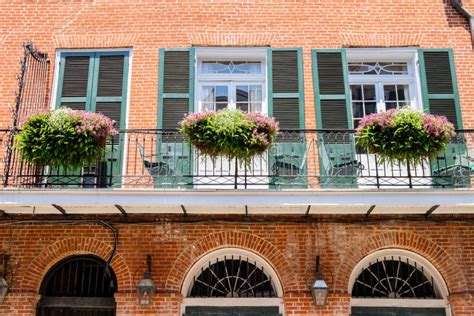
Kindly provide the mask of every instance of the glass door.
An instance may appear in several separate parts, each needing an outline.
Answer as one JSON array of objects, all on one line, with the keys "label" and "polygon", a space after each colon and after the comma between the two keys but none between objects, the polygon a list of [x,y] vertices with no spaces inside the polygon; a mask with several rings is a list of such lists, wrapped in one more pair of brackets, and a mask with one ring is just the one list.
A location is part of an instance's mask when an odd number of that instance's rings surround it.
[{"label": "glass door", "polygon": [[[355,83],[350,85],[353,122],[354,129],[358,127],[362,118],[367,115],[378,113],[407,106],[411,104],[408,84],[404,84],[388,82],[379,82],[375,83],[365,83],[357,84]],[[408,185],[408,170],[407,165],[403,163],[397,164],[381,163],[376,159],[375,155],[369,154],[362,148],[356,147],[357,158],[364,167],[361,174],[362,177],[358,180],[358,185],[373,185],[378,179],[381,186],[386,185],[392,187],[395,185],[402,187]],[[429,175],[430,171],[428,160],[423,166],[410,166],[411,176]],[[426,179],[419,178],[416,180],[418,184],[431,184],[427,176]]]},{"label": "glass door", "polygon": [[[198,101],[197,105],[198,111],[218,111],[226,108],[235,109],[239,109],[245,112],[250,112],[254,111],[266,113],[267,109],[264,105],[264,85],[260,83],[240,81],[218,81],[214,82],[203,82],[199,84],[197,93]],[[244,166],[239,164],[224,157],[220,157],[212,162],[211,158],[199,156],[196,152],[196,164],[197,176],[194,182],[198,187],[202,185],[206,188],[231,188],[234,186],[236,174],[240,183],[247,183],[247,187],[254,186],[262,187],[261,183],[265,186],[268,182],[267,174],[268,166],[267,159],[263,159],[259,157],[255,157],[252,162],[252,166]],[[240,188],[245,187],[245,184],[238,187]]]}]

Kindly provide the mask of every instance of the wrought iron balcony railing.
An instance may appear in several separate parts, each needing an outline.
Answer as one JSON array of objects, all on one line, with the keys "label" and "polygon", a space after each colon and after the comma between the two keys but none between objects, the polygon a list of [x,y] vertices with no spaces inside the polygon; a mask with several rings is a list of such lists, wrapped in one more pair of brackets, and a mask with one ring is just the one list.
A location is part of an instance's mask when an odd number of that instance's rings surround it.
[{"label": "wrought iron balcony railing", "polygon": [[419,165],[413,166],[405,164],[381,163],[376,156],[366,153],[355,145],[354,131],[340,130],[289,130],[281,131],[275,144],[263,157],[255,157],[251,164],[246,165],[223,157],[213,160],[203,157],[185,142],[181,134],[175,131],[148,129],[122,130],[119,135],[109,140],[104,157],[93,165],[85,166],[80,170],[31,166],[20,160],[16,151],[9,131],[2,131],[6,155],[4,165],[3,184],[5,188],[139,188],[162,189],[272,189],[361,188],[468,188],[473,181],[474,169],[474,130],[457,131],[457,136],[436,159],[428,160]]}]

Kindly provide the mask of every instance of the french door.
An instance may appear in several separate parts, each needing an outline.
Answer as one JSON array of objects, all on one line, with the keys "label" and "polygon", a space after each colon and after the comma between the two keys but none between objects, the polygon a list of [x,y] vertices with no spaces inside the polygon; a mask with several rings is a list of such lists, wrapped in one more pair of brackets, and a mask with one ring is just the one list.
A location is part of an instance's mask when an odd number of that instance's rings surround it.
[{"label": "french door", "polygon": [[[211,110],[218,111],[226,108],[233,109],[239,109],[245,112],[260,112],[266,114],[267,110],[264,91],[264,84],[260,82],[244,81],[217,81],[199,82],[197,89],[197,111],[202,111]],[[209,158],[200,156],[196,152],[196,164],[197,176],[194,184],[198,186],[202,186],[206,188],[218,188],[233,187],[236,182],[241,183],[240,187],[244,186],[261,188],[266,186],[268,182],[268,165],[267,160],[260,157],[255,157],[252,162],[252,166],[244,166],[240,163],[228,159],[224,157],[220,157],[214,161]]]},{"label": "french door", "polygon": [[[374,83],[350,83],[353,124],[354,128],[357,128],[362,118],[367,115],[378,113],[407,106],[411,106],[410,87],[409,83],[383,82],[378,82]],[[356,148],[357,158],[364,167],[361,173],[362,177],[358,181],[359,185],[372,184],[375,182],[374,177],[380,178],[380,185],[398,185],[402,187],[408,185],[408,169],[406,164],[402,163],[395,165],[377,161],[375,155],[367,154],[362,148]],[[422,166],[410,166],[411,176],[429,175],[430,171],[429,161]],[[417,179],[418,184],[424,181],[424,179]],[[426,180],[425,184],[429,184],[430,180]]]}]

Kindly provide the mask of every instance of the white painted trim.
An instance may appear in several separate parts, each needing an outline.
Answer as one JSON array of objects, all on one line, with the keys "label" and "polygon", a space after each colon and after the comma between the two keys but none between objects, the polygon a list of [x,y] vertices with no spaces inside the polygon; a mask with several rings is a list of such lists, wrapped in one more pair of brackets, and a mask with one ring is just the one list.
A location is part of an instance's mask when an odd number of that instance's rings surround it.
[{"label": "white painted trim", "polygon": [[420,255],[414,252],[396,248],[390,248],[373,252],[364,257],[354,268],[350,276],[348,286],[348,293],[352,293],[352,289],[357,278],[364,269],[377,260],[383,260],[384,258],[399,257],[403,260],[409,259],[412,263],[416,262],[418,266],[422,266],[425,276],[429,279],[433,278],[434,282],[433,286],[437,295],[443,299],[383,299],[375,298],[371,299],[359,298],[351,298],[351,306],[378,307],[432,307],[447,308],[447,315],[450,315],[448,298],[449,292],[445,280],[435,267],[426,259]]},{"label": "white painted trim", "polygon": [[410,299],[380,299],[376,298],[370,299],[365,299],[351,298],[350,305],[352,307],[396,307],[429,308],[448,308],[449,305],[446,300],[442,299],[422,299],[418,300]]},{"label": "white painted trim", "polygon": [[271,278],[274,288],[278,297],[283,297],[283,289],[278,275],[268,261],[262,257],[250,251],[239,248],[222,248],[206,254],[196,261],[187,273],[181,289],[182,297],[187,297],[191,291],[194,278],[199,275],[202,267],[208,267],[208,263],[218,259],[223,261],[224,257],[230,258],[230,256],[247,258],[251,261],[255,261],[260,266],[264,268],[264,273]]},{"label": "white painted trim", "polygon": [[186,307],[191,306],[206,306],[225,307],[229,307],[233,306],[237,307],[268,306],[272,306],[279,307],[279,313],[284,316],[285,312],[284,307],[284,302],[282,298],[183,298],[181,305],[181,315],[185,313]]}]

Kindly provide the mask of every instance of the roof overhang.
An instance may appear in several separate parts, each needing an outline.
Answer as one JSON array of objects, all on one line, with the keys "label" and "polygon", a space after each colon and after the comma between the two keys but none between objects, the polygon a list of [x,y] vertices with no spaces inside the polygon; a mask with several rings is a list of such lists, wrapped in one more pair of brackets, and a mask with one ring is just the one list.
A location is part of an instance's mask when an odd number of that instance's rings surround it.
[{"label": "roof overhang", "polygon": [[460,190],[415,190],[320,190],[278,191],[242,190],[219,190],[213,191],[205,190],[171,191],[134,190],[5,190],[0,192],[0,212],[6,214],[114,214],[123,215],[136,213],[143,214],[242,214],[246,215],[267,214],[277,215],[352,214],[380,215],[389,214],[474,214],[474,193],[472,189]]}]

